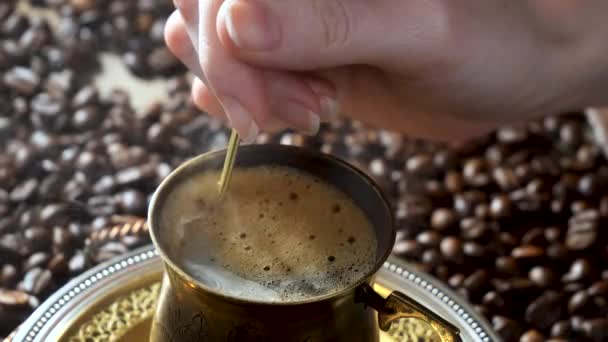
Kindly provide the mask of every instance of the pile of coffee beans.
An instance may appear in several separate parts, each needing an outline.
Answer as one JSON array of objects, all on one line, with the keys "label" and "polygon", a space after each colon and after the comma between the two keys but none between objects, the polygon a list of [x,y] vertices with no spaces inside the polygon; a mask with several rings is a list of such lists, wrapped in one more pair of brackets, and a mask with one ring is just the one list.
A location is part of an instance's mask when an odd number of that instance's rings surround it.
[{"label": "pile of coffee beans", "polygon": [[[0,129],[0,336],[5,336],[29,315],[50,293],[89,267],[149,242],[146,234],[127,235],[90,244],[86,240],[111,226],[144,217],[149,197],[160,181],[181,162],[199,153],[226,146],[229,131],[218,121],[198,112],[191,103],[184,71],[162,44],[162,25],[172,8],[171,1],[75,0],[29,0],[31,4],[56,11],[60,18],[56,32],[46,21],[18,14],[12,1],[0,3]],[[358,122],[341,119],[324,126],[317,136],[309,137],[288,131],[259,137],[258,142],[305,146],[343,157],[374,177],[392,201],[399,230],[394,253],[444,281],[476,307],[506,341],[608,341],[608,234],[600,228],[608,219],[608,164],[591,138],[583,114],[568,113],[539,120],[522,127],[507,127],[462,148],[454,149],[363,126]],[[90,79],[98,70],[96,51],[117,52],[134,73],[145,78],[165,78],[170,88],[169,101],[135,111],[126,92],[118,90],[103,98]]]},{"label": "pile of coffee beans", "polygon": [[[190,102],[185,75],[168,78],[170,100],[141,111],[134,110],[126,92],[117,90],[104,99],[92,82],[92,75],[98,71],[96,56],[83,42],[67,45],[62,32],[52,30],[48,22],[40,18],[26,16],[16,10],[13,2],[1,2],[0,7],[0,91],[0,336],[5,336],[21,322],[50,294],[68,280],[91,266],[149,242],[148,235],[126,236],[117,241],[104,241],[89,249],[84,241],[96,231],[146,215],[148,198],[161,180],[174,168],[187,158],[201,152],[226,146],[227,130],[219,122],[197,112]],[[150,67],[150,74],[157,72]]]},{"label": "pile of coffee beans", "polygon": [[125,63],[132,72],[138,76],[148,78],[176,75],[186,70],[170,52],[164,43],[163,36],[164,25],[168,16],[174,9],[173,1],[167,0],[139,0],[135,1],[113,0],[28,0],[33,6],[42,6],[55,10],[61,16],[58,33],[60,45],[85,51],[111,51],[120,55]]},{"label": "pile of coffee beans", "polygon": [[608,220],[608,163],[585,134],[585,123],[581,115],[571,114],[558,117],[549,117],[523,128],[503,128],[477,146],[470,146],[469,151],[454,151],[439,149],[433,152],[417,152],[404,157],[398,168],[390,170],[368,163],[370,172],[385,183],[387,177],[398,180],[388,188],[395,195],[395,213],[401,229],[393,253],[420,264],[422,269],[432,273],[458,291],[492,322],[495,330],[507,341],[540,341],[551,338],[566,341],[581,340],[608,341],[608,267],[608,234],[601,228]]}]

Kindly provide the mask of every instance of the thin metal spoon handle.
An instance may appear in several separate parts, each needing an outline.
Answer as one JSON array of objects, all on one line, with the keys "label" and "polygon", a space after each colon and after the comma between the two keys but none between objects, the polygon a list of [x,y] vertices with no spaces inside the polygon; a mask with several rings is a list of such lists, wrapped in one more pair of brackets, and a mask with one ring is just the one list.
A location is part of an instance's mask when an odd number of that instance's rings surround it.
[{"label": "thin metal spoon handle", "polygon": [[233,128],[231,134],[229,141],[226,152],[225,160],[223,166],[222,172],[220,178],[218,182],[220,195],[224,195],[229,185],[232,172],[240,140],[238,133]]}]

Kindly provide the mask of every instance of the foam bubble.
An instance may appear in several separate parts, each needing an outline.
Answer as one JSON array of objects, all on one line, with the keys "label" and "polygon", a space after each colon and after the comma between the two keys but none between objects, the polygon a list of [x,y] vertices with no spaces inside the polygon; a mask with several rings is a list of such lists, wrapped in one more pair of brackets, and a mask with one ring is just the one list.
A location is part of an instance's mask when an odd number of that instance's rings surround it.
[{"label": "foam bubble", "polygon": [[216,192],[217,172],[208,172],[197,175],[179,185],[169,196],[161,218],[162,229],[178,239],[181,246],[170,252],[180,265],[193,277],[232,296],[265,301],[294,301],[331,293],[348,286],[371,270],[376,261],[376,242],[372,227],[362,211],[345,194],[307,174],[283,167],[258,167],[249,169],[236,169],[233,173],[229,193],[219,202]]}]

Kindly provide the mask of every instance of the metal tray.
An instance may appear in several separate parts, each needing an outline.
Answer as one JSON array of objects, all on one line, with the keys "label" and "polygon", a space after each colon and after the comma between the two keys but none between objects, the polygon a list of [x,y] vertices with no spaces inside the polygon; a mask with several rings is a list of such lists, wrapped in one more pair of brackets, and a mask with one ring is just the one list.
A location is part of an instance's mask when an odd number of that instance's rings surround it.
[{"label": "metal tray", "polygon": [[[13,335],[12,341],[38,342],[59,341],[148,341],[148,333],[158,294],[163,266],[153,246],[150,245],[100,265],[84,273],[71,281],[50,297],[25,321]],[[486,321],[452,291],[431,276],[414,271],[411,266],[391,256],[374,278],[374,286],[382,295],[387,295],[393,290],[402,291],[446,318],[459,327],[464,341],[499,341]],[[381,341],[439,341],[426,324],[416,320],[402,320],[391,328],[388,333],[381,333]]]}]

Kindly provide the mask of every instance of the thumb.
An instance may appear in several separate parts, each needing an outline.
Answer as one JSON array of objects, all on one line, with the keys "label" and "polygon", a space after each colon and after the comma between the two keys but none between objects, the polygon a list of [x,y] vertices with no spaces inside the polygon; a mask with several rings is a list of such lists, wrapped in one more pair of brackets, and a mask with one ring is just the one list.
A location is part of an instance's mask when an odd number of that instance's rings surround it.
[{"label": "thumb", "polygon": [[310,70],[350,64],[382,64],[398,57],[403,64],[403,51],[413,56],[420,55],[420,49],[428,45],[429,41],[437,40],[435,35],[442,25],[438,25],[439,12],[433,8],[437,2],[425,0],[379,0],[375,1],[363,0],[230,0],[224,2],[218,13],[217,22],[217,29],[221,42],[241,59],[266,67],[296,70]]}]

